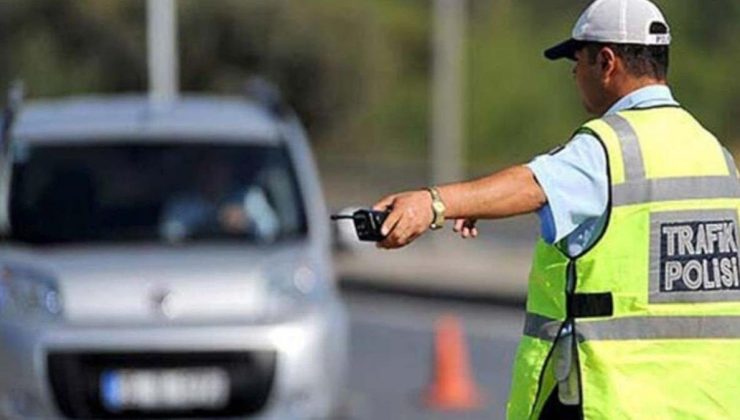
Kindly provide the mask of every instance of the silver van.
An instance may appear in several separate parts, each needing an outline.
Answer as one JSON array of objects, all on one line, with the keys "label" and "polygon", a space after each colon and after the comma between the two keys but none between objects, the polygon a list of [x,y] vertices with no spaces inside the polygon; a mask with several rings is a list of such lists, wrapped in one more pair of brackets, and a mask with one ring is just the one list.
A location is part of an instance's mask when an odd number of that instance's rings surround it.
[{"label": "silver van", "polygon": [[292,114],[243,97],[182,96],[171,104],[155,105],[144,96],[80,97],[24,104],[2,146],[0,188],[0,418],[14,419],[51,418],[94,419],[126,418],[328,418],[341,403],[347,359],[347,318],[337,293],[330,252],[330,232],[325,205],[312,155],[301,125]]}]

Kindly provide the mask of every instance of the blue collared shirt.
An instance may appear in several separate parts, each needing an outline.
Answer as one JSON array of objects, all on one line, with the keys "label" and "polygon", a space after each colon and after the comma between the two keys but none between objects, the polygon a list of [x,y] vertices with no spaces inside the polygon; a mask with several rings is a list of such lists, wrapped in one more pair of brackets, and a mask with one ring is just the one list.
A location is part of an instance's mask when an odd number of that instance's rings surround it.
[{"label": "blue collared shirt", "polygon": [[[538,211],[541,227],[541,235],[546,242],[553,244],[562,241],[564,251],[571,256],[579,255],[592,244],[602,231],[605,223],[609,186],[606,157],[603,148],[595,137],[589,134],[577,134],[559,151],[537,157],[527,165],[531,169],[549,201]],[[617,101],[603,116],[611,115],[626,109],[673,105],[678,105],[668,87],[663,85],[651,85],[635,91]]]}]

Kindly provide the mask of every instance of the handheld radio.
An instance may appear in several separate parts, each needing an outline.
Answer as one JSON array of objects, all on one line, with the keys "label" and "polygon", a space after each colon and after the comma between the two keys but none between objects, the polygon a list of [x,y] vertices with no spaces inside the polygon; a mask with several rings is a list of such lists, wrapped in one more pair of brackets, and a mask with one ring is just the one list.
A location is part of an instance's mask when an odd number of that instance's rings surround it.
[{"label": "handheld radio", "polygon": [[346,219],[353,221],[358,238],[361,241],[376,242],[382,241],[385,237],[381,234],[381,228],[389,213],[388,211],[380,211],[365,209],[356,210],[352,215],[332,215],[330,219],[334,221]]}]

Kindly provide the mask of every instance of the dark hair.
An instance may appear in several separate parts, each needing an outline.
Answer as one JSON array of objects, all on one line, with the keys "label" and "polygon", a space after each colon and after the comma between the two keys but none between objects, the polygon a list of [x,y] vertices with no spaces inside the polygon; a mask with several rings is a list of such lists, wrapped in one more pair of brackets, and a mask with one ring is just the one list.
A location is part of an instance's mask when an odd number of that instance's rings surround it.
[{"label": "dark hair", "polygon": [[584,43],[591,64],[595,63],[598,52],[605,47],[610,48],[623,62],[628,72],[634,76],[639,77],[647,76],[660,80],[665,80],[667,76],[669,64],[669,48],[667,45],[653,46],[633,44],[600,43],[594,42]]}]

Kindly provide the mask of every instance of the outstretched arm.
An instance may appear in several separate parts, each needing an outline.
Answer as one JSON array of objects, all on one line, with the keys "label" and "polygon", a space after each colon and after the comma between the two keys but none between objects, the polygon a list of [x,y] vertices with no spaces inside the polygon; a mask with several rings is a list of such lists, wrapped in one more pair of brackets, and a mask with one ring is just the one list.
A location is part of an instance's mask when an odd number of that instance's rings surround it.
[{"label": "outstretched arm", "polygon": [[[437,188],[447,209],[445,215],[447,219],[498,219],[533,212],[542,207],[547,202],[546,197],[530,169],[525,166],[515,166],[472,181],[444,185]],[[433,219],[431,207],[431,195],[425,189],[394,194],[384,198],[374,205],[375,210],[393,209],[383,225],[383,233],[388,237],[378,245],[388,249],[399,248],[407,245],[420,236],[428,229]]]}]

